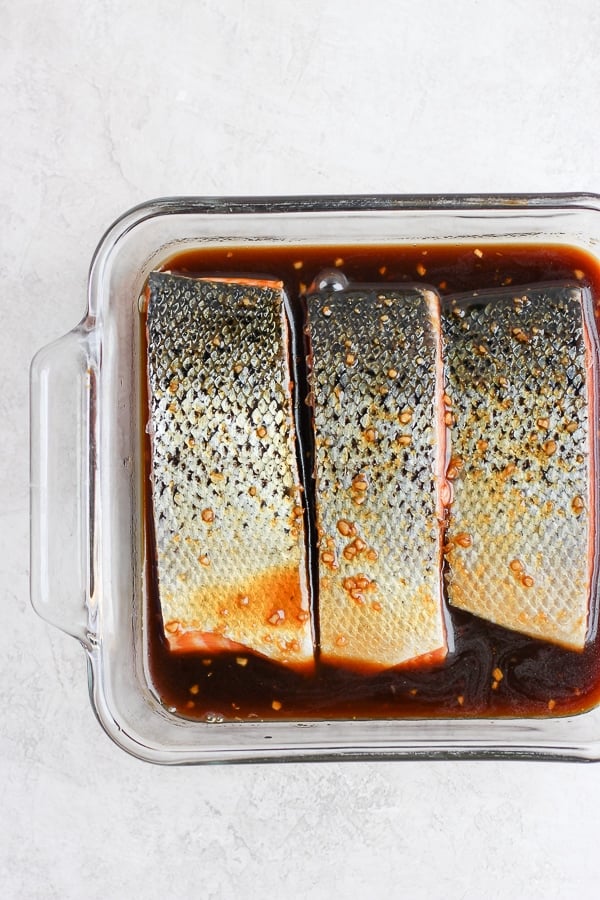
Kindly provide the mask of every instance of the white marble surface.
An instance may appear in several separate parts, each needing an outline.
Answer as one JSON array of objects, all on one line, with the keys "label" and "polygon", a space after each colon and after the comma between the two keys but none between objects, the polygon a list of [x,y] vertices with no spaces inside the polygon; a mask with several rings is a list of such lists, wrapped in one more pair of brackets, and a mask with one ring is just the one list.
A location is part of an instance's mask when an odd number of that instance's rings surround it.
[{"label": "white marble surface", "polygon": [[600,8],[595,0],[422,2],[339,0],[185,0],[5,1],[0,4],[0,187],[2,327],[0,331],[1,486],[0,773],[0,895],[7,898],[323,898],[594,898],[600,889],[600,766],[512,763],[327,764],[166,770],[138,762],[112,745],[99,728],[88,704],[83,653],[74,641],[45,625],[31,610],[28,598],[28,362],[36,349],[72,327],[83,312],[88,261],[105,227],[125,208],[157,194],[600,190],[600,65]]}]

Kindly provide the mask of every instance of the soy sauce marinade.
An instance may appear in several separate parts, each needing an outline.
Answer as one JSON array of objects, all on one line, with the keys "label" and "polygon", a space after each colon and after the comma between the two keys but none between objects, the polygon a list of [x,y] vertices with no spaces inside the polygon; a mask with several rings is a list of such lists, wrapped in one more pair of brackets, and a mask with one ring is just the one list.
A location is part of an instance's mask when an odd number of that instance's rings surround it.
[{"label": "soy sauce marinade", "polygon": [[[224,718],[235,721],[259,719],[324,719],[473,716],[540,716],[574,714],[586,710],[600,701],[600,636],[594,634],[581,654],[506,630],[451,607],[448,613],[455,646],[443,664],[427,669],[389,670],[373,676],[317,663],[313,674],[301,675],[252,654],[177,655],[169,651],[164,636],[156,578],[150,482],[150,441],[146,445],[146,521],[148,556],[148,665],[152,685],[161,702],[183,716],[200,719]],[[339,268],[354,284],[420,282],[436,287],[441,295],[502,286],[517,286],[560,280],[579,281],[591,287],[600,321],[600,268],[593,258],[577,248],[548,245],[435,245],[417,246],[252,247],[199,249],[175,255],[162,268],[185,275],[261,274],[281,278],[293,303],[323,269]],[[145,370],[141,381],[146,391]]]}]

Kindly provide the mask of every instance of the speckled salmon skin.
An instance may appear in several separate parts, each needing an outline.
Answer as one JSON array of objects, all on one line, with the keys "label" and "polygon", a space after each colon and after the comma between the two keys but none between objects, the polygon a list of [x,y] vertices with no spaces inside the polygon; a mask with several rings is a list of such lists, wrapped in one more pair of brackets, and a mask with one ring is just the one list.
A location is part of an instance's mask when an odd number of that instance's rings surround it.
[{"label": "speckled salmon skin", "polygon": [[559,284],[524,289],[491,291],[449,299],[443,310],[443,329],[446,347],[447,389],[452,403],[451,458],[448,474],[453,480],[453,500],[447,533],[448,595],[452,604],[512,630],[578,650],[584,648],[596,561],[595,423],[597,419],[596,388],[598,349],[590,298],[586,289],[577,285]]},{"label": "speckled salmon skin", "polygon": [[166,637],[173,651],[247,649],[293,667],[309,666],[314,658],[309,601],[302,495],[296,457],[287,322],[282,284],[241,278],[204,280],[153,272],[148,281],[147,324],[152,493],[159,593]]},{"label": "speckled salmon skin", "polygon": [[432,291],[409,287],[396,290],[352,290],[314,294],[307,297],[307,328],[311,390],[314,411],[316,520],[318,537],[319,620],[321,659],[335,664],[373,670],[442,659],[448,650],[442,606],[439,480],[444,458],[444,430],[439,418],[442,396],[439,313],[439,297]]}]

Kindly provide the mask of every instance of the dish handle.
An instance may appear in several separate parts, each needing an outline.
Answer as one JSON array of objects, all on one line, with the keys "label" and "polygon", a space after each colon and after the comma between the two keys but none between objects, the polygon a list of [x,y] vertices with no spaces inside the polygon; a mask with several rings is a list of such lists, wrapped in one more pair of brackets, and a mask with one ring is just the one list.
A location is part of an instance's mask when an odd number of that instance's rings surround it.
[{"label": "dish handle", "polygon": [[31,539],[30,580],[32,605],[40,617],[78,639],[90,650],[94,642],[90,618],[90,598],[92,593],[90,579],[93,539],[92,500],[95,447],[94,437],[95,377],[89,334],[81,324],[63,337],[41,349],[32,360],[30,375],[30,510]]}]

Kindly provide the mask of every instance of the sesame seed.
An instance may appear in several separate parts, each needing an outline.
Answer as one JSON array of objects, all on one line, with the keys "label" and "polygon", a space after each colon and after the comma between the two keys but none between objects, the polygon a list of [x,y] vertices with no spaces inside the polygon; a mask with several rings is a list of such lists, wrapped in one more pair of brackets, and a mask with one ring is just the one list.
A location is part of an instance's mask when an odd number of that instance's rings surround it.
[{"label": "sesame seed", "polygon": [[202,520],[206,523],[210,523],[214,521],[215,515],[214,517],[214,512],[211,508],[207,508],[201,511],[201,516]]},{"label": "sesame seed", "polygon": [[273,700],[271,706],[273,710],[277,711],[281,710],[282,706],[281,702],[277,700]]},{"label": "sesame seed", "polygon": [[197,695],[199,692],[200,688],[198,684],[194,684],[190,686],[189,691],[192,695]]},{"label": "sesame seed", "polygon": [[421,263],[418,263],[416,267],[416,271],[421,277],[425,275],[427,270],[425,266]]},{"label": "sesame seed", "polygon": [[352,535],[355,530],[353,524],[344,519],[340,519],[337,524],[337,528],[339,532],[342,536],[348,536]]},{"label": "sesame seed", "polygon": [[557,449],[557,445],[556,441],[552,440],[547,440],[543,445],[543,449],[545,454],[550,457],[555,453]]},{"label": "sesame seed", "polygon": [[451,462],[446,473],[446,478],[451,481],[455,479],[459,474],[458,470],[455,465],[454,466]]},{"label": "sesame seed", "polygon": [[411,420],[413,415],[412,410],[408,409],[402,411],[399,416],[399,420],[401,424],[408,424]]},{"label": "sesame seed", "polygon": [[327,317],[331,317],[332,313],[331,307],[327,306],[324,306],[322,310],[322,314]]}]

